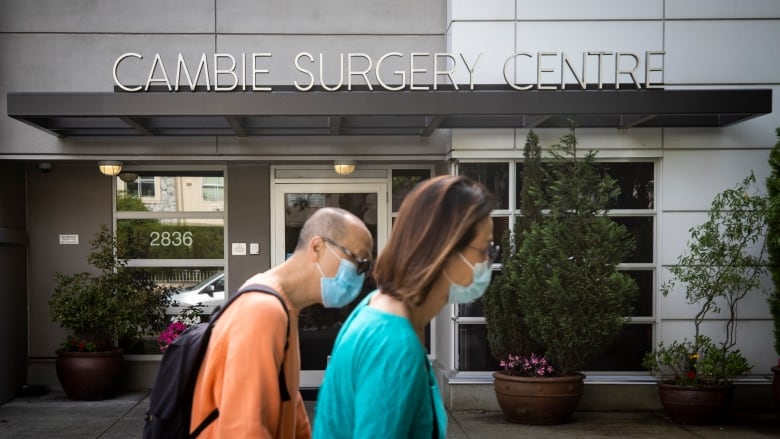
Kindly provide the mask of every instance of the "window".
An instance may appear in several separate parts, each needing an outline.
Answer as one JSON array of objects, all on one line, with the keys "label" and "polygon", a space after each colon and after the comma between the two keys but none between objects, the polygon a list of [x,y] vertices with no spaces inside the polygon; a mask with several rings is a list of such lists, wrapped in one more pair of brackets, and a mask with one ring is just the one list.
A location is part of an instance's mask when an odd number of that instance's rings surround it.
[{"label": "window", "polygon": [[221,177],[202,177],[202,197],[203,201],[216,201],[220,202],[224,200],[224,179]]},{"label": "window", "polygon": [[173,297],[179,305],[169,309],[169,314],[176,314],[185,306],[192,304],[202,304],[207,315],[224,302],[225,228],[224,171],[204,171],[171,172],[137,171],[138,179],[126,183],[117,177],[116,182],[114,221],[118,239],[128,248],[128,267],[147,271],[156,282],[175,289]]},{"label": "window", "polygon": [[139,176],[136,180],[125,183],[126,187],[126,191],[128,195],[139,197],[151,198],[155,197],[156,192],[155,189],[155,180],[153,176]]},{"label": "window", "polygon": [[402,201],[415,185],[424,180],[431,178],[431,169],[392,169],[392,211],[394,215],[400,207]]},{"label": "window", "polygon": [[[655,267],[654,249],[655,245],[655,162],[599,162],[602,171],[616,180],[622,194],[610,206],[609,215],[617,222],[626,226],[636,239],[636,248],[633,254],[624,260],[620,268],[635,279],[639,288],[639,292],[630,321],[623,329],[617,340],[597,359],[587,366],[586,370],[597,371],[642,371],[641,362],[644,352],[652,350],[652,332]],[[458,173],[482,182],[494,195],[498,202],[493,214],[495,240],[499,240],[510,230],[510,226],[521,213],[519,209],[523,167],[522,160],[494,162],[461,162],[458,167]],[[455,310],[456,368],[461,371],[488,371],[498,369],[498,363],[490,354],[482,304],[480,299],[474,303],[457,306]],[[494,267],[494,278],[500,275],[500,260]]]},{"label": "window", "polygon": [[[392,169],[391,180],[391,215],[392,223],[394,223],[396,217],[399,209],[404,199],[417,184],[432,177],[432,169],[427,167],[425,168],[412,168]],[[431,324],[425,326],[425,346],[428,353],[431,353]]]}]

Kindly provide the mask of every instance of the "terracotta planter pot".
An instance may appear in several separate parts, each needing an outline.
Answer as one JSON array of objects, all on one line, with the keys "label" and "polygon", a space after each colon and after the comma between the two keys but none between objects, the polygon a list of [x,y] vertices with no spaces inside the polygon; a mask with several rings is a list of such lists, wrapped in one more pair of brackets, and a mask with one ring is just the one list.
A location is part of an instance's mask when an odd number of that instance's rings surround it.
[{"label": "terracotta planter pot", "polygon": [[508,375],[500,372],[494,372],[494,386],[498,402],[507,420],[516,423],[546,425],[559,424],[567,422],[577,407],[582,396],[584,375],[580,374],[563,377],[521,377]]},{"label": "terracotta planter pot", "polygon": [[57,350],[56,370],[58,378],[66,394],[70,399],[79,400],[101,400],[113,397],[117,392],[121,376],[123,360],[123,351],[119,349],[114,351],[98,352],[70,352]]},{"label": "terracotta planter pot", "polygon": [[733,398],[734,386],[730,385],[696,387],[676,385],[658,382],[658,387],[660,400],[668,416],[675,422],[682,424],[699,425],[712,423],[718,420],[730,405]]},{"label": "terracotta planter pot", "polygon": [[776,405],[780,406],[780,366],[774,366],[770,369],[773,371],[774,375],[772,383],[772,391],[773,399]]}]

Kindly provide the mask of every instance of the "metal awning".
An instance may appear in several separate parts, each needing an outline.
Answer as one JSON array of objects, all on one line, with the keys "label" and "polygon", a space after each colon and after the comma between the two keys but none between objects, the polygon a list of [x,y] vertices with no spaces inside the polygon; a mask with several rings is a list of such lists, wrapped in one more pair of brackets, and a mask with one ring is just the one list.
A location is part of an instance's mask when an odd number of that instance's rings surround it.
[{"label": "metal awning", "polygon": [[639,89],[563,90],[534,90],[522,91],[500,86],[482,86],[474,90],[401,91],[367,90],[335,91],[299,91],[282,86],[267,92],[219,92],[209,91],[163,92],[155,91],[133,93],[121,92],[7,93],[7,107],[9,116],[58,136],[252,136],[403,135],[428,136],[437,129],[462,128],[532,128],[565,127],[572,121],[579,127],[605,127],[626,129],[636,127],[719,127],[731,125],[772,111],[772,89],[654,90]]}]

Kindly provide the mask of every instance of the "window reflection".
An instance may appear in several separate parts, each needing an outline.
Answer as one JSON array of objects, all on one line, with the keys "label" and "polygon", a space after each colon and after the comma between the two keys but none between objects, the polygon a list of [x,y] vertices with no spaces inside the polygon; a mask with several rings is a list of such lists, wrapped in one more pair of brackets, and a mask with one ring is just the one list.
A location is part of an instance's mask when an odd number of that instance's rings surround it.
[{"label": "window reflection", "polygon": [[125,181],[117,176],[117,211],[186,212],[224,212],[224,178],[221,173],[210,173],[202,172],[191,175],[175,175],[139,173],[135,180]]},{"label": "window reflection", "polygon": [[118,238],[128,251],[128,259],[220,259],[224,257],[224,219],[175,219],[167,218],[165,219],[123,219],[117,220],[117,230]]},{"label": "window reflection", "polygon": [[459,360],[458,369],[461,371],[474,371],[497,370],[499,369],[498,361],[494,358],[490,352],[487,340],[487,329],[485,325],[477,324],[462,324],[458,326],[458,348]]},{"label": "window reflection", "polygon": [[[607,175],[616,180],[617,185],[620,189],[620,194],[616,199],[611,201],[608,207],[610,209],[654,209],[654,164],[650,162],[602,162],[597,164],[602,173]],[[515,186],[517,207],[521,206],[520,197],[522,190],[523,162],[518,162],[516,166],[516,177]],[[543,192],[546,192],[546,184],[543,182]],[[546,163],[541,163],[542,169],[546,168]]]},{"label": "window reflection", "polygon": [[644,262],[648,263],[653,262],[653,216],[642,216],[640,217],[610,217],[616,222],[625,226],[635,239],[636,245],[634,252],[621,262],[628,263]]},{"label": "window reflection", "polygon": [[615,179],[620,190],[620,196],[609,205],[609,209],[654,209],[654,167],[652,162],[625,162],[623,163],[600,163],[599,165],[604,173]]},{"label": "window reflection", "polygon": [[397,212],[403,200],[412,189],[415,186],[422,181],[430,178],[431,174],[430,170],[426,169],[392,169],[392,211]]},{"label": "window reflection", "polygon": [[459,173],[485,185],[490,192],[494,195],[497,209],[509,209],[509,168],[508,163],[461,163],[459,166]]}]

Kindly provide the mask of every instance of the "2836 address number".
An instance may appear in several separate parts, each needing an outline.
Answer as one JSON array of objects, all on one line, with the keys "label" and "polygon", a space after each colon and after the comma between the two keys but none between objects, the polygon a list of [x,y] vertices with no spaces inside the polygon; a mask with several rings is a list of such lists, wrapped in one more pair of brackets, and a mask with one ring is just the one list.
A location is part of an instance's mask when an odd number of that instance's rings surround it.
[{"label": "2836 address number", "polygon": [[150,233],[151,243],[150,241],[150,246],[162,246],[166,247],[173,246],[177,247],[184,246],[191,247],[193,242],[192,232],[159,232],[155,231]]}]

